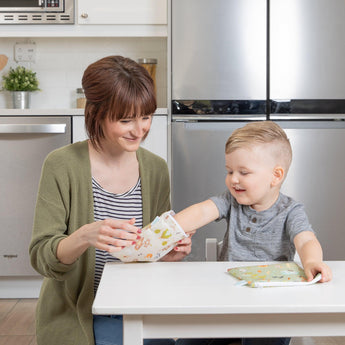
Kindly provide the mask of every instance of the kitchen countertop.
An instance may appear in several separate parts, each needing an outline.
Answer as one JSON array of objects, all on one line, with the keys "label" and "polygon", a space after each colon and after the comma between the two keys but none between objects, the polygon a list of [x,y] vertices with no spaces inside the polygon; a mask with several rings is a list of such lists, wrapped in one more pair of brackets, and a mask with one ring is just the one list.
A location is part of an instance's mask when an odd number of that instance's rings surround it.
[{"label": "kitchen countertop", "polygon": [[[84,109],[75,108],[73,109],[0,109],[0,116],[84,116]],[[167,108],[157,108],[155,115],[167,115]]]}]

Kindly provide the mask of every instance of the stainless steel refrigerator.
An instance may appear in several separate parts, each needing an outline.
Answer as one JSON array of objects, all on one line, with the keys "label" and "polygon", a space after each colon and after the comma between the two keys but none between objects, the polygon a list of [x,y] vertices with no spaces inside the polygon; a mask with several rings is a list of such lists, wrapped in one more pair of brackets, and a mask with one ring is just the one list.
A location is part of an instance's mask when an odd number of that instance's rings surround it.
[{"label": "stainless steel refrigerator", "polygon": [[[282,191],[305,204],[310,221],[324,249],[325,260],[339,260],[345,258],[343,247],[345,236],[342,219],[345,202],[345,184],[344,180],[345,156],[343,152],[345,145],[345,1],[339,0],[171,0],[171,79],[172,197],[172,204],[175,212],[225,190],[224,145],[232,131],[249,121],[269,119],[276,121],[286,130],[293,147],[293,162]],[[215,222],[199,230],[194,236],[192,253],[187,260],[205,260],[205,239],[211,236],[221,240],[225,231],[225,222]]]}]

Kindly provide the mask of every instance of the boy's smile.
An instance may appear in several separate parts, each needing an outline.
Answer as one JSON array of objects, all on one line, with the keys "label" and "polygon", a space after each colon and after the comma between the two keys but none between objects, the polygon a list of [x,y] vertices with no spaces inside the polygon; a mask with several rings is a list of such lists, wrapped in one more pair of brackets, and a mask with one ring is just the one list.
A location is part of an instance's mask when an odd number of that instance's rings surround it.
[{"label": "boy's smile", "polygon": [[275,179],[274,175],[275,163],[270,151],[269,144],[256,144],[256,145],[243,148],[239,148],[225,156],[227,174],[225,182],[230,192],[239,204],[250,206],[257,211],[262,211],[271,207],[277,199],[279,194],[279,187],[274,183]]}]

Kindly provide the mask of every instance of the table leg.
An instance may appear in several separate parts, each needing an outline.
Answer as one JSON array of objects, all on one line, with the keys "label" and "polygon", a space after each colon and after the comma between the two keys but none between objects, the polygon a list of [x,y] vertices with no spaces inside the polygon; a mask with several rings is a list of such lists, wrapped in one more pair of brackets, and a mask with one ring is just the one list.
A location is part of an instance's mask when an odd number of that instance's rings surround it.
[{"label": "table leg", "polygon": [[132,315],[124,315],[123,318],[123,345],[143,345],[143,318],[142,316]]}]

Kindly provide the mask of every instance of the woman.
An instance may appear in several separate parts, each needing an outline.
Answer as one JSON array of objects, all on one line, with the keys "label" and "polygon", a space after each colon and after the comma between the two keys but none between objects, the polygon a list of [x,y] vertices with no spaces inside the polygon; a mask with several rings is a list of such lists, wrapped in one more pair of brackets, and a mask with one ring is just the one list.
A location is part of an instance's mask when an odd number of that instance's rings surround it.
[{"label": "woman", "polygon": [[[170,209],[170,194],[168,169],[164,160],[139,146],[148,134],[156,104],[153,81],[145,69],[133,61],[119,56],[110,56],[91,64],[84,72],[82,83],[87,101],[85,109],[85,124],[90,140],[69,145],[49,154],[43,166],[37,201],[30,252],[32,266],[45,277],[38,302],[36,328],[38,345],[95,344],[122,344],[122,316],[109,317],[98,316],[93,319],[91,308],[105,262],[115,259],[109,253],[120,250],[140,238],[140,228],[150,222],[158,215]],[[172,261],[179,260],[190,252],[191,243],[188,237],[163,259]],[[157,340],[157,344],[170,344],[169,340]],[[145,344],[154,343],[146,340]]]}]

